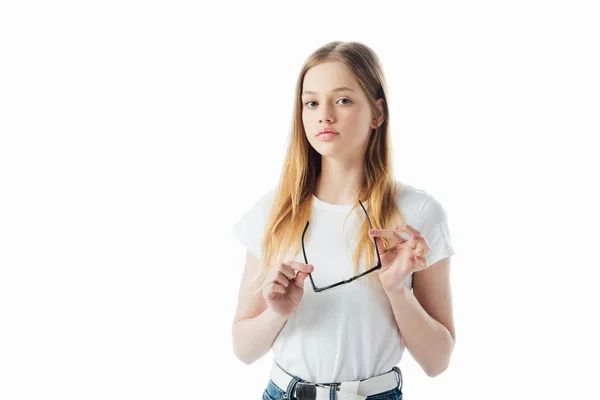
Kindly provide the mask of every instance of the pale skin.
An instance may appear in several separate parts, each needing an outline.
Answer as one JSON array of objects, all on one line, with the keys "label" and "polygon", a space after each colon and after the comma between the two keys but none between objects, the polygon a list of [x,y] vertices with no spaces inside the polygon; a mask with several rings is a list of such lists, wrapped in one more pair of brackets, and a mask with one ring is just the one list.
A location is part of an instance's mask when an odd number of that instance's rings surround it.
[{"label": "pale skin", "polygon": [[263,283],[259,288],[267,305],[275,312],[283,317],[287,318],[294,312],[301,300],[304,294],[304,283],[309,273],[314,272],[314,266],[296,261],[289,261],[286,263],[279,263],[272,267],[268,272]]},{"label": "pale skin", "polygon": [[[322,157],[322,166],[314,194],[318,199],[331,204],[352,204],[362,175],[362,162],[372,129],[378,127],[383,121],[382,98],[376,101],[376,115],[372,111],[367,98],[350,70],[340,62],[334,61],[313,66],[305,75],[301,97],[303,105],[302,120],[307,139],[311,145]],[[333,141],[321,141],[316,136],[323,127],[340,133]],[[348,88],[337,91],[340,88]]]},{"label": "pale skin", "polygon": [[[376,101],[374,113],[352,73],[340,62],[329,62],[312,67],[304,77],[303,90],[315,92],[314,94],[302,94],[303,108],[302,118],[307,138],[311,145],[322,156],[322,169],[314,195],[330,204],[352,204],[363,172],[362,160],[372,129],[380,126],[383,121],[382,98]],[[426,254],[429,249],[427,242],[416,229],[406,225],[402,230],[415,238],[405,240],[391,229],[378,230],[372,237],[388,237],[393,240],[393,248],[382,250],[382,267],[378,272],[394,313],[397,325],[407,349],[429,376],[438,375],[448,367],[455,340],[450,281],[450,257],[443,259],[430,266],[426,262]],[[258,260],[248,251],[232,330],[235,354],[246,364],[250,364],[268,352],[287,319],[299,301],[309,269],[308,265],[291,261],[273,266],[266,281],[254,283],[251,278],[258,270]],[[333,141],[320,141],[316,136],[321,128],[328,128],[340,133]],[[404,286],[402,278],[413,271],[413,292]],[[417,265],[413,256],[423,257]],[[379,242],[380,251],[385,247]],[[339,91],[341,87],[350,88]]]},{"label": "pale skin", "polygon": [[[302,98],[303,106],[302,120],[309,143],[322,156],[322,169],[317,181],[315,196],[325,202],[332,204],[352,204],[362,175],[363,159],[372,129],[380,126],[383,121],[382,99],[377,99],[374,113],[351,71],[342,63],[334,61],[320,64],[310,69],[304,77]],[[381,262],[388,267],[378,270],[394,312],[397,324],[407,349],[429,376],[438,375],[448,367],[455,340],[450,280],[450,257],[441,260],[428,267],[426,256],[429,246],[426,241],[416,229],[406,224],[401,230],[406,234],[417,237],[406,240],[392,229],[377,230],[373,237],[387,237],[394,240],[394,250],[386,249]],[[340,133],[335,139],[330,141],[321,141],[316,136],[322,128],[328,128]],[[413,272],[413,291],[405,287],[403,279]],[[348,89],[336,90],[343,87]]]},{"label": "pale skin", "polygon": [[[438,375],[448,368],[455,341],[455,331],[453,317],[450,281],[450,257],[442,259],[429,267],[426,255],[430,248],[425,238],[421,236],[420,232],[407,224],[391,229],[373,229],[368,232],[376,241],[380,250],[384,248],[381,236],[391,239],[393,245],[380,253],[382,268],[378,271],[381,283],[390,301],[402,339],[410,353],[430,377]],[[403,282],[413,272],[413,293]],[[406,233],[410,238],[404,239],[400,233]]]}]

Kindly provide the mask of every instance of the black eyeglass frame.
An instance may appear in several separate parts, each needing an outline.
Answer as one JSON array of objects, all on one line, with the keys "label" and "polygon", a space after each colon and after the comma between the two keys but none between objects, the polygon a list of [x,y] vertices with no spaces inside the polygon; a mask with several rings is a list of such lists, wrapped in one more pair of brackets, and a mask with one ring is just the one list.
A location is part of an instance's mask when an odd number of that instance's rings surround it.
[{"label": "black eyeglass frame", "polygon": [[[312,273],[309,273],[309,277],[314,291],[316,292],[320,292],[345,284],[349,283],[378,269],[380,269],[382,265],[380,257],[376,240],[373,237],[373,241],[375,245],[376,253],[378,261],[376,266],[366,271],[352,277],[346,280],[341,281],[334,284],[323,287],[320,288],[316,286],[312,277]],[[308,264],[304,243],[304,237],[309,225],[309,221],[307,221],[302,236],[302,247],[305,263]],[[359,199],[359,204],[365,213],[371,230],[373,228],[370,219],[366,210],[361,201]]]}]

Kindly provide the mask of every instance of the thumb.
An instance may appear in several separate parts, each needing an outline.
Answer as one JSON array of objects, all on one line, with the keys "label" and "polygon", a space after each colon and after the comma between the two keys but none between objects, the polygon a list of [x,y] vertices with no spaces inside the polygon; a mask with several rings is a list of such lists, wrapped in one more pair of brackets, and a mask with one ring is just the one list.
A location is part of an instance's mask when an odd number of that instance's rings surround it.
[{"label": "thumb", "polygon": [[304,272],[298,272],[294,280],[295,280],[295,283],[298,287],[303,288],[305,279],[308,277],[308,274]]}]

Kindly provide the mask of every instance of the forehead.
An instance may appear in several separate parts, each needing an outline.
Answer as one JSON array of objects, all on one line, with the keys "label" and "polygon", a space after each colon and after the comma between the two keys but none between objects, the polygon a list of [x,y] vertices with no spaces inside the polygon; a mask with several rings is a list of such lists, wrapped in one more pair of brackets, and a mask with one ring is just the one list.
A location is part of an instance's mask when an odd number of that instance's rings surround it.
[{"label": "forehead", "polygon": [[303,94],[308,91],[320,94],[326,94],[337,88],[343,87],[347,87],[359,93],[359,85],[351,70],[342,63],[338,61],[330,61],[315,66],[309,69],[305,75],[303,82]]}]

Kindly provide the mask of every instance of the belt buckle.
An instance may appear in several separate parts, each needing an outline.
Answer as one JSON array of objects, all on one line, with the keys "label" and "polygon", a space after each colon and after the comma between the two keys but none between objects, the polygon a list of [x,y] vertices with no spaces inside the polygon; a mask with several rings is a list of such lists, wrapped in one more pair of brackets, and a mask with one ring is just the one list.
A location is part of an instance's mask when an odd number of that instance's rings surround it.
[{"label": "belt buckle", "polygon": [[[302,382],[296,383],[296,392],[295,394],[296,400],[316,400],[316,387],[325,388],[329,388],[332,386],[325,384]],[[339,386],[336,385],[336,391],[340,390]]]},{"label": "belt buckle", "polygon": [[299,382],[296,384],[295,395],[295,400],[316,400],[316,387],[327,387],[321,384],[316,384],[305,382]]}]

